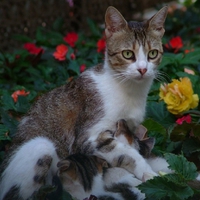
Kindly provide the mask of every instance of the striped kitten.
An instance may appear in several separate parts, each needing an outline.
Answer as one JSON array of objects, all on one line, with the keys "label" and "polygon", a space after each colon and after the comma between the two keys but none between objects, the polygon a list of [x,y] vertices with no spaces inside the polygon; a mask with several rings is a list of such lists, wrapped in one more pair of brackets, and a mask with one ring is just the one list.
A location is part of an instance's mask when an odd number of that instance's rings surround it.
[{"label": "striped kitten", "polygon": [[[137,134],[131,132],[125,120],[122,119],[117,122],[117,128],[114,134],[114,137],[118,138],[116,139],[118,140],[125,144],[129,144],[132,147],[138,150],[140,154],[144,157],[146,161],[150,166],[154,172],[158,173],[160,171],[167,173],[172,173],[172,171],[167,167],[169,166],[167,162],[164,158],[154,156],[151,152],[154,146],[155,140],[155,139],[150,137],[146,138],[144,138],[144,132],[140,133],[139,131]],[[148,174],[148,172],[143,172],[146,174]]]},{"label": "striped kitten", "polygon": [[145,195],[140,192],[136,187],[142,182],[134,177],[134,176],[124,169],[119,167],[109,168],[107,162],[95,156],[91,156],[82,154],[74,154],[69,156],[65,159],[59,162],[58,163],[58,175],[62,183],[64,189],[68,192],[74,197],[80,200],[90,196],[91,194],[96,196],[100,200],[107,200],[105,199],[112,200],[140,200],[144,199]]}]

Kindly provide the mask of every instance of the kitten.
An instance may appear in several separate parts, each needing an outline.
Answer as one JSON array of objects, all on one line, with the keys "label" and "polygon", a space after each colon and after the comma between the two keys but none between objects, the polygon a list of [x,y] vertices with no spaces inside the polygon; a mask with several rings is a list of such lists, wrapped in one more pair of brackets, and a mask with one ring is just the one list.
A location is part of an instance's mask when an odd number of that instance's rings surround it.
[{"label": "kitten", "polygon": [[[106,12],[105,17],[106,29],[105,27],[106,45],[105,62],[94,67],[84,72],[76,79],[67,84],[55,89],[44,95],[40,98],[21,121],[18,128],[13,144],[11,156],[4,163],[4,170],[0,184],[0,188],[4,188],[4,182],[12,171],[17,169],[10,167],[18,164],[18,157],[22,158],[25,152],[20,151],[24,145],[34,138],[41,136],[49,138],[53,143],[56,149],[59,158],[64,158],[70,154],[81,152],[82,153],[90,154],[94,153],[93,143],[98,138],[98,134],[103,131],[108,130],[114,131],[116,121],[123,118],[128,121],[128,125],[131,130],[139,125],[143,121],[145,113],[146,99],[153,80],[156,76],[157,72],[157,67],[161,61],[163,52],[161,39],[164,33],[164,23],[167,13],[167,7],[162,8],[160,11],[148,20],[143,22],[127,22],[119,12],[114,7],[109,7]],[[15,181],[9,178],[10,182],[6,181],[7,184],[12,185]],[[7,191],[1,190],[0,200]],[[130,148],[128,147],[124,152],[128,152]],[[120,151],[116,154],[120,155]]]},{"label": "kitten", "polygon": [[58,175],[62,183],[64,189],[70,193],[74,197],[80,200],[90,196],[91,194],[96,196],[100,200],[110,199],[115,200],[142,200],[146,195],[142,194],[136,187],[142,182],[137,179],[134,176],[124,169],[119,167],[109,168],[107,162],[95,156],[91,156],[82,154],[74,154],[69,156],[65,159],[59,162],[58,163]]},{"label": "kitten", "polygon": [[[125,144],[129,144],[132,147],[138,150],[140,154],[144,157],[146,161],[150,166],[154,172],[158,173],[161,171],[167,173],[172,173],[172,169],[171,171],[168,167],[169,165],[165,159],[161,157],[154,156],[151,152],[154,146],[155,140],[154,138],[149,137],[144,138],[144,132],[138,133],[132,133],[127,125],[126,121],[122,119],[117,122],[117,128],[114,134],[114,137],[118,138],[116,139],[118,140]],[[148,174],[148,172],[145,172],[145,174]]]}]

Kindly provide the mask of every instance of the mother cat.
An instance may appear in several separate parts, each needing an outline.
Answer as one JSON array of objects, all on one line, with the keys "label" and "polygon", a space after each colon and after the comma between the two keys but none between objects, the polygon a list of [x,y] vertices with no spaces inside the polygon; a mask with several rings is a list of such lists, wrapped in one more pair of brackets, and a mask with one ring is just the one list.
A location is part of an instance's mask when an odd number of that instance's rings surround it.
[{"label": "mother cat", "polygon": [[[161,61],[163,52],[161,40],[164,33],[164,29],[163,25],[167,14],[167,7],[163,7],[160,11],[147,21],[141,22],[127,22],[119,12],[114,7],[109,7],[106,12],[105,17],[106,29],[105,27],[106,45],[105,60],[104,64],[100,64],[82,73],[79,78],[44,95],[39,99],[20,123],[18,129],[14,142],[13,149],[16,149],[31,139],[39,136],[43,136],[49,138],[55,146],[59,157],[64,158],[69,154],[81,152],[89,154],[93,153],[92,143],[97,139],[99,133],[105,130],[115,130],[115,124],[120,119],[125,119],[132,130],[143,121],[145,113],[146,99],[153,80],[156,76],[157,72],[157,67]],[[21,157],[29,152],[23,152],[15,150],[8,161],[8,166],[15,166],[14,159],[16,155],[22,153]],[[0,185],[3,192],[4,182],[9,175],[9,171],[5,169],[2,180]]]}]

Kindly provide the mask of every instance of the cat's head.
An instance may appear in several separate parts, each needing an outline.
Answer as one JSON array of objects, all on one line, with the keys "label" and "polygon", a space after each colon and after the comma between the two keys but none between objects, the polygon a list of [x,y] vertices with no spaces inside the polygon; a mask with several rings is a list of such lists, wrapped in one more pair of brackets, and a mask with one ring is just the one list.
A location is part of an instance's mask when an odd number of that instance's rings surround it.
[{"label": "cat's head", "polygon": [[127,22],[123,17],[118,10],[110,6],[107,10],[105,16],[105,21],[106,29],[105,27],[106,44],[107,48],[106,53],[106,60],[109,66],[114,70],[116,77],[123,80],[130,80],[138,82],[143,82],[143,80],[155,78],[156,74],[157,68],[161,61],[163,52],[162,43],[162,37],[165,31],[164,28],[164,24],[167,14],[168,7],[164,7],[148,20],[141,22],[137,22],[133,21]]},{"label": "cat's head", "polygon": [[143,157],[148,158],[150,155],[155,143],[155,139],[151,137],[144,137],[145,135],[145,131],[141,130],[133,132],[131,132],[125,120],[122,119],[118,121],[116,125],[116,130],[114,133],[114,137],[115,137],[120,141],[126,144],[128,144],[138,150]]},{"label": "cat's head", "polygon": [[[78,154],[73,154],[62,160],[58,162],[57,166],[58,168],[58,177],[59,177],[64,189],[69,192],[70,192],[75,195],[76,191],[75,190],[83,191],[86,192],[91,190],[94,179],[95,175],[96,176],[103,171],[103,168],[107,167],[107,162],[104,160],[95,156],[90,155]],[[74,191],[71,190],[74,189]]]}]

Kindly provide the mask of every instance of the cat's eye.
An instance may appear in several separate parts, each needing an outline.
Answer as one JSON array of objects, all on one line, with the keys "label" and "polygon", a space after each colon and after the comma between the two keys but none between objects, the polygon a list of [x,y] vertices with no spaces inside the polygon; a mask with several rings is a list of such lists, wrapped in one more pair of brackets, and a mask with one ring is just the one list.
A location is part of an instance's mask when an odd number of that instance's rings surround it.
[{"label": "cat's eye", "polygon": [[151,50],[150,52],[149,50],[148,57],[150,59],[155,59],[156,58],[158,54],[158,50]]},{"label": "cat's eye", "polygon": [[124,58],[129,59],[135,59],[135,56],[133,51],[129,50],[125,50],[121,52],[123,53],[122,54]]}]

